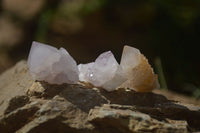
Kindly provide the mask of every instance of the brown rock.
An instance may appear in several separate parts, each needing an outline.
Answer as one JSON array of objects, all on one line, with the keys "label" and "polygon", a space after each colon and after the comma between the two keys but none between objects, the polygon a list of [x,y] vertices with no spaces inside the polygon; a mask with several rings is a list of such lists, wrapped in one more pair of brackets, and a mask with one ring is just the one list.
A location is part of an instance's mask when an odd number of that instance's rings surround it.
[{"label": "brown rock", "polygon": [[120,105],[107,105],[107,104],[101,107],[95,107],[97,108],[91,110],[89,116],[90,122],[100,129],[102,129],[102,132],[124,132],[128,133],[135,132],[158,132],[158,133],[162,132],[167,132],[182,133],[187,132],[187,123],[186,121],[182,121],[178,122],[179,121],[174,122],[168,121],[159,121],[150,117],[149,115],[142,113],[137,111],[131,107],[127,106],[126,109]]},{"label": "brown rock", "polygon": [[0,131],[7,133],[17,132],[18,133],[50,133],[56,132],[95,133],[110,133],[153,132],[172,132],[179,133],[194,131],[199,131],[200,119],[200,107],[189,104],[173,102],[162,95],[151,93],[137,93],[133,91],[129,91],[124,89],[117,90],[112,92],[108,92],[102,89],[88,87],[83,85],[69,85],[65,84],[61,85],[50,85],[44,82],[39,82],[33,81],[30,75],[25,61],[21,61],[11,69],[7,71],[0,76]]},{"label": "brown rock", "polygon": [[[9,104],[11,104],[13,103],[9,101],[14,98],[14,99],[19,96],[24,96],[25,94],[26,89],[30,88],[30,87],[33,83],[34,82],[31,78],[30,74],[29,74],[27,66],[25,61],[21,61],[14,67],[8,71],[4,72],[0,77],[0,107],[0,115],[1,117],[9,106]],[[21,106],[21,103],[15,103],[16,105],[14,106]]]}]

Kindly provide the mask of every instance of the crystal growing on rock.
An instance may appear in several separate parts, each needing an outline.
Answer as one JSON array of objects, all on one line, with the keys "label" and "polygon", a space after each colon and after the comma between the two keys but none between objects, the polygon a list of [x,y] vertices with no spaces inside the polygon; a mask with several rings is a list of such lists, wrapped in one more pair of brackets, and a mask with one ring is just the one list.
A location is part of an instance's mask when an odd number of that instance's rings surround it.
[{"label": "crystal growing on rock", "polygon": [[59,50],[56,48],[51,46],[36,42],[33,42],[32,45],[28,59],[28,64],[30,72],[32,76],[35,80],[41,81],[45,81],[52,84],[61,84],[66,83],[73,84],[78,82],[79,80],[79,76],[78,78],[79,73],[76,61],[74,60],[64,48],[60,48]]},{"label": "crystal growing on rock", "polygon": [[151,66],[148,62],[148,61],[143,54],[141,54],[139,50],[135,48],[128,46],[124,46],[124,47],[120,64],[125,74],[125,76],[127,79],[121,86],[120,84],[120,88],[127,88],[132,89],[139,92],[148,92],[153,90],[154,89],[159,87],[159,84],[157,79],[157,75],[155,75]]},{"label": "crystal growing on rock", "polygon": [[120,71],[119,65],[111,51],[109,51],[101,54],[94,62],[86,64],[81,64],[78,66],[79,70],[79,80],[81,81],[88,82],[98,87],[102,87],[107,90],[109,91],[113,90],[124,81],[124,79],[122,75],[121,77],[122,71]]},{"label": "crystal growing on rock", "polygon": [[119,65],[111,51],[105,52],[98,56],[98,58],[93,62],[86,64],[80,64],[77,66],[76,62],[69,54],[64,48],[57,49],[57,48],[47,45],[36,42],[33,42],[29,56],[28,61],[28,65],[32,76],[35,80],[44,81],[53,84],[61,84],[65,83],[72,84],[78,83],[80,81],[90,83],[97,87],[101,87],[108,91],[112,91],[118,88],[128,88],[140,92],[151,92],[154,88],[158,88],[159,86],[157,75],[154,74],[153,70],[144,55],[140,53],[138,49],[128,46],[124,46],[124,49],[122,55],[121,61]]}]

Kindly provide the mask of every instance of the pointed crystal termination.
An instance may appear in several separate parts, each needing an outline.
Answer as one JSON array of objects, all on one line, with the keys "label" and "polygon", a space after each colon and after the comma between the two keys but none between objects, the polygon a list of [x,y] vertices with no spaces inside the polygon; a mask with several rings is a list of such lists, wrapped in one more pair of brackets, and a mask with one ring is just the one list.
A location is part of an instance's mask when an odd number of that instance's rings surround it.
[{"label": "pointed crystal termination", "polygon": [[78,76],[79,74],[76,61],[74,60],[64,48],[60,48],[59,50],[56,48],[51,46],[36,42],[33,42],[32,45],[29,55],[28,60],[28,64],[30,72],[32,76],[35,80],[41,81],[45,81],[52,84],[61,84],[65,83],[74,84],[78,82],[79,78]]},{"label": "pointed crystal termination", "polygon": [[112,90],[116,89],[116,87],[123,83],[126,80],[121,75],[122,73],[121,68],[120,70],[119,65],[116,60],[114,56],[111,51],[109,51],[101,54],[94,62],[86,64],[79,64],[78,68],[80,73],[79,76],[80,81],[88,82],[98,87],[102,87],[108,91],[112,91]]},{"label": "pointed crystal termination", "polygon": [[79,80],[90,83],[97,87],[102,87],[108,91],[112,91],[118,88],[127,88],[132,89],[139,92],[148,92],[155,88],[159,88],[159,84],[157,79],[157,75],[154,74],[153,70],[144,55],[142,55],[138,49],[129,46],[125,46],[123,51],[120,66],[117,62],[114,56],[111,51],[105,52],[100,55],[94,62],[86,64],[81,64],[77,66],[76,62],[69,54],[64,48],[57,49],[57,48],[37,42],[33,42],[28,59],[28,64],[30,72],[32,76],[35,80],[41,81],[45,81],[52,84],[61,84],[65,83],[74,84],[78,82]]},{"label": "pointed crystal termination", "polygon": [[143,54],[141,54],[139,50],[135,48],[128,46],[124,46],[124,47],[120,64],[125,74],[125,77],[129,80],[125,81],[121,86],[120,84],[120,88],[127,88],[132,89],[139,92],[149,92],[153,90],[154,89],[159,87],[158,78],[157,80],[157,75],[154,74],[153,70],[148,62],[148,61]]}]

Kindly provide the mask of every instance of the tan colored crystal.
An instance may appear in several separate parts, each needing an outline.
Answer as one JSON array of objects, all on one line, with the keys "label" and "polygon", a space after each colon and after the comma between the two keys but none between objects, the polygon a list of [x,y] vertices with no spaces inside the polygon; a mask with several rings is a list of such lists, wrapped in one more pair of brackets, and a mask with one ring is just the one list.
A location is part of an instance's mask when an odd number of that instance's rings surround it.
[{"label": "tan colored crystal", "polygon": [[[120,66],[121,65],[125,73],[125,76],[128,80],[123,83],[119,88],[128,88],[134,90],[138,92],[149,92],[153,90],[154,89],[159,87],[157,76],[154,72],[144,55],[140,53],[138,49],[132,48],[134,47],[125,46],[123,52]],[[128,56],[126,55],[129,54]],[[129,53],[130,52],[132,53]],[[125,62],[127,63],[124,63]],[[131,67],[132,66],[134,67]]]}]

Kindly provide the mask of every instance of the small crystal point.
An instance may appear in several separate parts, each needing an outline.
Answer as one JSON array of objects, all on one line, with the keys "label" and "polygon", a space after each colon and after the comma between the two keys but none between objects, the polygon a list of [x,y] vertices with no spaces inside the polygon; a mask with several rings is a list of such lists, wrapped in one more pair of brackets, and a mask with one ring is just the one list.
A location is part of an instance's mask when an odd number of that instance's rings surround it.
[{"label": "small crystal point", "polygon": [[107,51],[109,52],[105,52],[100,55],[99,56],[95,61],[95,63],[93,69],[94,69],[93,71],[94,75],[92,79],[92,83],[96,86],[101,86],[105,83],[110,80],[114,77],[119,65],[111,51]]},{"label": "small crystal point", "polygon": [[120,84],[120,88],[127,88],[132,89],[139,92],[148,92],[153,90],[154,89],[159,87],[159,84],[157,79],[157,75],[154,74],[153,70],[144,55],[142,55],[138,49],[128,46],[124,46],[124,50],[123,51],[121,60],[120,65],[122,68],[125,74],[125,77],[129,80],[126,80],[121,86]]},{"label": "small crystal point", "polygon": [[114,76],[111,80],[108,81],[104,84],[101,86],[104,88],[108,91],[112,91],[116,90],[117,87],[127,80],[125,76],[124,77],[124,72],[123,72],[121,67],[119,65],[118,68]]},{"label": "small crystal point", "polygon": [[[107,51],[98,56],[98,57],[94,62],[86,64],[81,64],[78,66],[80,74],[79,73],[79,78],[81,81],[88,82],[98,87],[102,87],[107,90],[109,91],[113,90],[124,81],[124,78],[123,78],[119,76],[121,73],[122,72],[117,70],[119,70],[119,65],[116,60],[114,56],[111,51]],[[117,76],[118,76],[120,77],[116,77]]]},{"label": "small crystal point", "polygon": [[41,81],[45,81],[52,84],[60,84],[67,83],[72,84],[77,83],[79,79],[78,74],[79,74],[76,62],[63,47],[58,50],[57,48],[44,44],[36,42],[33,42],[32,45],[28,59],[28,64],[30,72],[32,76],[35,80]]}]

